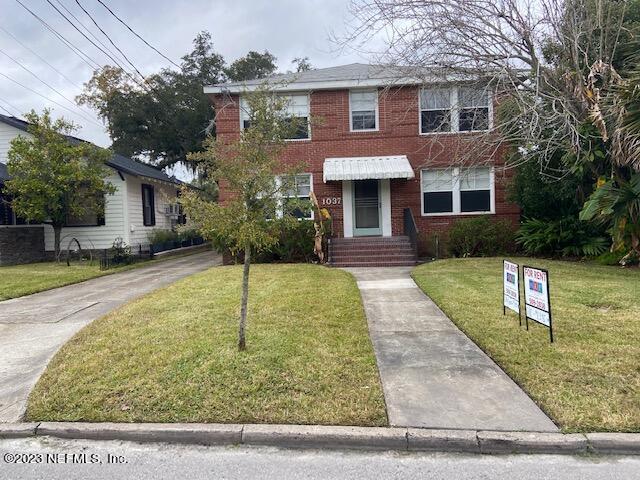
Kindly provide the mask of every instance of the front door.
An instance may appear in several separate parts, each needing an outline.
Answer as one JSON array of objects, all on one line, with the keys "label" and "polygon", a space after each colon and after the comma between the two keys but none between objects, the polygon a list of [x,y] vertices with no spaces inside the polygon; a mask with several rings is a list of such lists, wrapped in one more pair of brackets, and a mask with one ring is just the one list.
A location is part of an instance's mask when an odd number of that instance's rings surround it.
[{"label": "front door", "polygon": [[354,228],[354,236],[378,236],[382,235],[380,208],[380,184],[379,180],[360,180],[353,182],[353,188]]}]

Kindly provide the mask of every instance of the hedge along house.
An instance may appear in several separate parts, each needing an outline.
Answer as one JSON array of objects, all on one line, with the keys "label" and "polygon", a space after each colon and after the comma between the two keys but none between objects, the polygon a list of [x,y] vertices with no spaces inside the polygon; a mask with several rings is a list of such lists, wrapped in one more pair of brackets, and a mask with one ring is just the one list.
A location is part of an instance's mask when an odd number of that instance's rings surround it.
[{"label": "hedge along house", "polygon": [[[61,250],[67,249],[73,237],[79,240],[82,250],[96,250],[109,249],[118,238],[134,248],[148,245],[148,234],[155,229],[172,229],[182,218],[178,215],[177,198],[181,182],[158,169],[115,153],[107,163],[108,181],[116,187],[116,191],[106,196],[104,215],[87,215],[81,218],[68,218],[61,235]],[[19,135],[27,136],[28,123],[17,118],[0,115],[0,265],[35,262],[53,258],[54,246],[54,234],[51,226],[29,224],[15,215],[11,208],[10,201],[2,192],[3,183],[9,178],[6,163],[11,140]],[[73,137],[69,137],[69,141],[83,141]]]},{"label": "hedge along house", "polygon": [[[519,208],[505,199],[510,171],[504,170],[503,151],[481,141],[493,127],[494,99],[490,88],[465,81],[451,82],[435,75],[419,79],[404,69],[362,64],[341,66],[273,76],[258,80],[212,85],[204,88],[216,107],[216,132],[221,138],[236,139],[244,128],[249,128],[245,97],[248,92],[265,87],[289,99],[289,114],[306,120],[307,126],[289,141],[281,162],[306,162],[307,171],[298,178],[298,197],[308,197],[308,191],[313,190],[321,205],[329,210],[334,221],[334,236],[330,244],[330,263],[343,266],[390,265],[410,265],[416,262],[416,249],[425,254],[436,237],[446,237],[446,231],[456,219],[480,215],[489,215],[518,222]],[[230,193],[221,185],[220,198],[222,202]]]}]

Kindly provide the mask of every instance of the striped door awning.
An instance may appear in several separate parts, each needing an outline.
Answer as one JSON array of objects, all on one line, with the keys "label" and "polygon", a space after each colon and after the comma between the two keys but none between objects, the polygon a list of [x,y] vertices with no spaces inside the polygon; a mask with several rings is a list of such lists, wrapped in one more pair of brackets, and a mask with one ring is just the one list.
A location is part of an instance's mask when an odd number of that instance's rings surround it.
[{"label": "striped door awning", "polygon": [[329,158],[325,159],[323,167],[323,178],[324,182],[330,181],[351,180],[380,179],[390,179],[395,178],[410,179],[416,176],[405,154],[396,156],[355,157],[335,158]]}]

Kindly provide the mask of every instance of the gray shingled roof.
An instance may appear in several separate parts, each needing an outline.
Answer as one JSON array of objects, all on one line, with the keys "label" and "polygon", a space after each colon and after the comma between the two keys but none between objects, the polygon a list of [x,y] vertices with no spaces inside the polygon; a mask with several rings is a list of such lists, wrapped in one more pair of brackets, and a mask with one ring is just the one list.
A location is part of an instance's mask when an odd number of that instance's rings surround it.
[{"label": "gray shingled roof", "polygon": [[433,69],[425,69],[420,71],[413,67],[374,65],[355,63],[347,65],[317,69],[301,72],[278,74],[259,79],[245,81],[222,83],[203,87],[206,93],[239,93],[246,90],[250,91],[266,84],[270,89],[282,91],[366,87],[372,87],[396,85],[408,85],[439,82],[447,79],[444,74]]},{"label": "gray shingled roof", "polygon": [[318,69],[312,69],[307,71],[272,75],[264,78],[238,82],[231,82],[214,85],[228,87],[258,85],[262,84],[266,82],[273,83],[289,83],[294,82],[299,83],[316,82],[339,81],[388,80],[392,80],[401,77],[411,76],[416,70],[400,67],[392,67],[381,65],[373,65],[357,63],[352,64]]},{"label": "gray shingled roof", "polygon": [[[110,160],[106,162],[107,165],[117,170],[131,175],[144,177],[176,184],[182,184],[182,182],[174,177],[170,177],[163,171],[151,165],[140,162],[116,153],[115,153]],[[20,119],[0,114],[0,122],[4,123],[24,131],[28,131],[29,123]],[[0,163],[0,180],[5,180],[9,178],[7,171],[6,166]],[[65,136],[73,143],[87,141],[71,136]]]}]

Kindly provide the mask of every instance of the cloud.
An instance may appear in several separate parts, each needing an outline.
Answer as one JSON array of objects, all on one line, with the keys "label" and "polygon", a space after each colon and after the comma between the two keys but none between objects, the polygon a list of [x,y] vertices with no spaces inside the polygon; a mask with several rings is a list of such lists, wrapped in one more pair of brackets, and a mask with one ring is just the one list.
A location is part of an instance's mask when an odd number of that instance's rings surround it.
[{"label": "cloud", "polygon": [[[190,51],[192,40],[199,31],[208,30],[212,35],[215,49],[222,54],[229,63],[250,50],[269,51],[277,56],[280,70],[290,69],[293,58],[308,56],[314,68],[363,61],[353,53],[339,55],[329,40],[330,31],[342,32],[347,15],[347,0],[139,0],[112,0],[105,3],[140,35],[178,64],[179,58]],[[81,92],[79,86],[90,78],[92,69],[16,2],[1,0],[3,13],[0,26],[63,73],[64,77],[0,29],[0,50],[13,57],[67,98],[72,99]],[[103,146],[111,145],[108,135],[94,113],[80,110],[44,85],[4,55],[0,54],[0,72],[72,110],[73,114],[0,76],[0,106],[17,115],[33,109],[38,111],[51,106],[55,114],[71,119],[82,127],[77,135]],[[134,64],[146,75],[171,65],[146,46],[113,17],[95,0],[79,0],[82,4]],[[48,3],[22,0],[24,4],[98,64],[113,63],[70,25]],[[50,0],[62,11],[61,4],[71,11],[97,38],[114,50],[112,46],[73,0]]]}]

